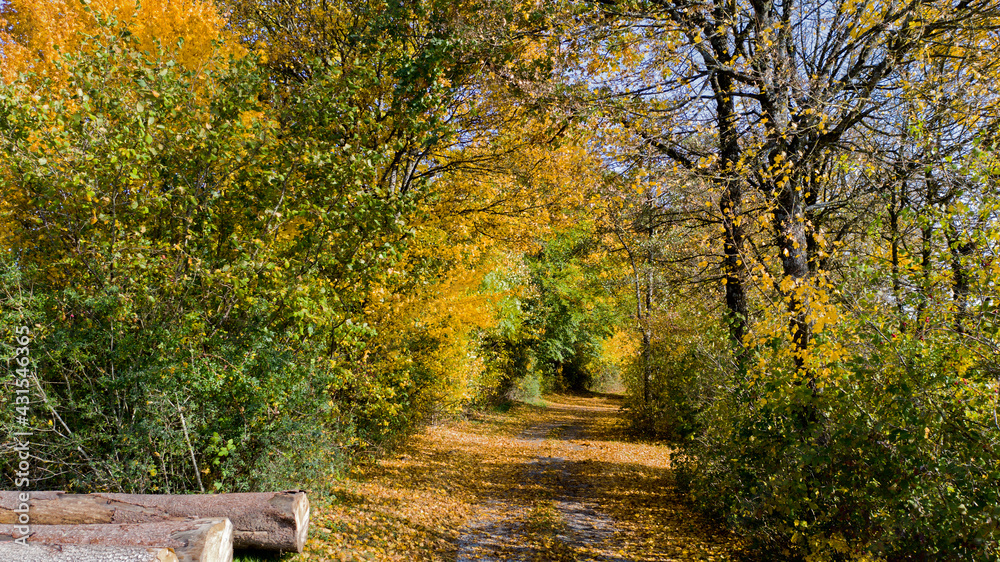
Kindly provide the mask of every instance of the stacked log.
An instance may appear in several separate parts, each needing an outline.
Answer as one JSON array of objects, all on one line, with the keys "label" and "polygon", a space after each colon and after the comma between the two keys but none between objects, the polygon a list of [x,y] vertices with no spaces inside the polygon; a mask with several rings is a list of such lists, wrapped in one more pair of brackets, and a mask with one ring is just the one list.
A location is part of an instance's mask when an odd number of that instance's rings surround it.
[{"label": "stacked log", "polygon": [[[22,560],[26,562],[204,562],[231,561],[234,548],[302,553],[307,536],[310,504],[304,491],[202,495],[72,494],[51,492],[31,492],[28,504],[29,533],[25,540],[12,541],[0,539],[0,560]],[[0,492],[0,534],[19,539],[23,528],[24,502],[19,499],[20,492]]]},{"label": "stacked log", "polygon": [[[104,493],[90,494],[66,494],[62,492],[31,492],[30,521],[37,525],[121,524],[151,523],[191,517],[231,519],[234,527],[234,547],[238,549],[255,549],[301,553],[307,538],[309,515],[309,505],[306,493],[301,491],[200,495],[157,495]],[[0,492],[0,523],[13,524],[16,520],[17,492]]]},{"label": "stacked log", "polygon": [[16,544],[10,541],[0,541],[0,560],[26,562],[178,562],[178,558],[173,549],[158,547],[124,547],[85,545],[43,545],[32,543],[26,545]]},{"label": "stacked log", "polygon": [[[116,548],[115,556],[104,560],[115,560],[120,557],[136,555],[136,547],[158,547],[172,549],[178,562],[231,562],[233,555],[233,529],[231,521],[224,518],[165,521],[137,524],[33,525],[26,541],[30,547],[42,545],[49,548],[71,546]],[[0,525],[0,534],[15,536],[14,525]],[[88,552],[84,550],[83,555],[98,555],[103,553],[96,551]],[[20,544],[11,544],[10,548],[25,547]],[[17,557],[4,559],[18,560],[23,558]],[[127,554],[118,554],[117,549]]]}]

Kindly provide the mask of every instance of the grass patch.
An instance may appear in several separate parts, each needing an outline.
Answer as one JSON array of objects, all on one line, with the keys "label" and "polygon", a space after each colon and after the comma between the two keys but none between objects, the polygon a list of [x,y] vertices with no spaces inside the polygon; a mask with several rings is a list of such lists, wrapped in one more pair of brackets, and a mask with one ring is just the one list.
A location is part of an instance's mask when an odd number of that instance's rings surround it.
[{"label": "grass patch", "polygon": [[280,555],[274,552],[251,550],[234,550],[233,562],[259,562],[290,561],[298,557],[296,554],[286,554]]}]

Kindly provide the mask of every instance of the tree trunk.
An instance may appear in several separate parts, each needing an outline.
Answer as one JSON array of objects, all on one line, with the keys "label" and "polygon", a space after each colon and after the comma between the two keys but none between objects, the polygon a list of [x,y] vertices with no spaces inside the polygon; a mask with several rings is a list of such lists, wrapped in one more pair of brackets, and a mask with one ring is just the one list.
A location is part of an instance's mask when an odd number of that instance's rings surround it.
[{"label": "tree trunk", "polygon": [[934,205],[940,201],[938,185],[937,180],[928,176],[925,180],[926,191],[924,204],[926,216],[924,216],[925,223],[921,229],[921,285],[920,290],[921,298],[916,309],[917,325],[922,332],[926,330],[931,319],[927,312],[928,301],[933,293],[931,276],[932,270],[933,240],[935,221],[933,217]]},{"label": "tree trunk", "polygon": [[890,185],[891,197],[888,209],[890,233],[891,271],[893,296],[898,317],[900,321],[899,329],[901,333],[906,333],[906,316],[903,298],[900,265],[900,246],[902,238],[899,221],[900,214],[904,207],[905,191],[905,182],[900,190],[899,202],[897,199],[896,185]]},{"label": "tree trunk", "polygon": [[807,292],[795,290],[801,283],[805,282],[810,273],[807,247],[808,243],[807,238],[803,202],[798,192],[792,187],[793,181],[788,177],[784,186],[776,190],[779,194],[774,214],[777,243],[781,259],[783,273],[786,279],[790,279],[795,283],[785,294],[789,311],[791,315],[790,328],[793,344],[796,351],[795,364],[798,369],[803,369],[812,333],[812,323],[809,318],[810,307]]},{"label": "tree trunk", "polygon": [[[233,555],[233,525],[228,519],[215,518],[166,521],[138,524],[47,525],[32,522],[27,539],[27,544],[52,545],[87,545],[111,547],[165,547],[173,549],[179,562],[231,562]],[[22,537],[16,525],[0,525],[0,534],[17,538]]]},{"label": "tree trunk", "polygon": [[952,297],[956,311],[954,323],[954,328],[957,334],[964,334],[966,330],[965,323],[968,316],[970,285],[970,276],[967,265],[963,263],[963,259],[973,255],[977,247],[975,241],[962,242],[959,234],[952,224],[944,230],[951,253],[951,264],[953,280],[952,287]]},{"label": "tree trunk", "polygon": [[0,546],[0,560],[27,562],[178,562],[178,557],[171,548],[151,547],[120,547],[85,545],[43,545],[30,543],[26,545],[16,544],[11,541],[1,541]]},{"label": "tree trunk", "polygon": [[741,363],[744,355],[743,340],[748,331],[748,304],[742,274],[745,269],[742,255],[744,242],[744,236],[741,224],[742,204],[742,176],[737,164],[740,156],[739,133],[737,126],[737,115],[732,95],[734,87],[731,77],[726,74],[715,74],[711,82],[717,107],[717,122],[720,150],[720,167],[724,178],[722,182],[723,189],[719,204],[724,230],[724,250],[723,269],[726,281],[725,290],[726,311],[725,320],[728,325],[731,340],[738,350],[737,354]]},{"label": "tree trunk", "polygon": [[651,401],[651,389],[650,389],[652,373],[651,356],[651,340],[649,327],[644,325],[642,333],[642,366],[643,388],[643,401],[644,407],[648,408]]},{"label": "tree trunk", "polygon": [[[299,491],[195,495],[148,495],[111,493],[105,494],[67,494],[60,492],[30,492],[30,520],[33,525],[58,525],[148,523],[193,517],[214,518],[228,518],[234,524],[234,547],[301,553],[307,537],[309,517],[309,505],[306,493]],[[13,524],[16,520],[17,492],[0,492],[0,523]]]},{"label": "tree trunk", "polygon": [[799,191],[795,189],[794,177],[784,176],[784,186],[774,189],[778,195],[774,212],[774,223],[784,279],[792,281],[783,290],[790,317],[789,325],[794,351],[794,361],[796,368],[803,377],[802,383],[808,386],[811,397],[806,402],[795,407],[797,422],[805,437],[816,430],[820,418],[815,399],[818,393],[815,371],[806,368],[806,359],[809,351],[814,322],[810,317],[812,305],[808,290],[804,285],[808,282],[810,273],[807,234],[803,201]]},{"label": "tree trunk", "polygon": [[653,296],[654,289],[653,282],[653,267],[654,257],[653,248],[655,231],[654,218],[654,203],[651,191],[647,189],[646,210],[647,214],[646,218],[647,222],[645,226],[647,246],[646,257],[645,290],[644,299],[645,317],[643,323],[643,372],[644,382],[643,386],[644,398],[644,403],[648,409],[651,403],[652,395],[652,352],[651,348],[652,332],[651,324],[652,320]]}]

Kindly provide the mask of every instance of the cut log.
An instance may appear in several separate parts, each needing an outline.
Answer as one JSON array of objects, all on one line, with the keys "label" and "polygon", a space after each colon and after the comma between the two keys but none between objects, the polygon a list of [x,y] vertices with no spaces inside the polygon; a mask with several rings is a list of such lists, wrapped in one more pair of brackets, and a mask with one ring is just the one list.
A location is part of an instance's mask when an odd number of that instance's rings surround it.
[{"label": "cut log", "polygon": [[[49,491],[45,492],[31,492],[29,506],[30,521],[33,525],[146,523],[192,517],[217,518],[226,517],[232,521],[234,528],[234,547],[289,552],[302,552],[307,537],[309,518],[309,503],[305,491],[254,493],[175,495],[101,494],[71,494]],[[0,523],[15,524],[19,504],[17,491],[0,492]]]},{"label": "cut log", "polygon": [[30,544],[26,545],[16,544],[11,541],[1,541],[0,546],[0,560],[24,562],[179,562],[176,554],[170,548],[148,547],[116,547],[85,545],[48,545]]},{"label": "cut log", "polygon": [[[233,555],[233,526],[227,518],[176,520],[137,524],[39,525],[32,522],[26,543],[36,545],[89,545],[109,547],[125,546],[164,547],[172,549],[180,562],[231,562]],[[20,537],[20,533],[15,533],[14,525],[0,525],[0,535]]]}]

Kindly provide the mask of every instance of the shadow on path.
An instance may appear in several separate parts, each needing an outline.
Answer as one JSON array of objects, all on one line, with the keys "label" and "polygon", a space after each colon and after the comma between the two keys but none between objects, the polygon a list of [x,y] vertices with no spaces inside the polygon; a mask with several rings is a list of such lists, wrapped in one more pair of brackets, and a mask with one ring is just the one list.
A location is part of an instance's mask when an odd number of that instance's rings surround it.
[{"label": "shadow on path", "polygon": [[590,561],[599,562],[694,560],[729,560],[737,544],[732,536],[716,529],[688,509],[673,483],[669,448],[654,444],[629,442],[619,431],[619,398],[605,395],[549,397],[547,407],[520,405],[506,413],[484,413],[465,420],[448,421],[429,427],[413,437],[401,452],[364,468],[338,484],[325,505],[317,503],[305,560],[435,561]]},{"label": "shadow on path", "polygon": [[618,399],[608,396],[557,396],[531,424],[514,438],[524,460],[515,474],[505,473],[497,484],[483,489],[493,491],[481,499],[489,508],[487,515],[466,527],[458,541],[457,562],[513,560],[568,560],[614,562],[630,560],[727,560],[727,538],[704,528],[699,519],[688,513],[672,485],[668,448],[624,443],[617,434]]}]

